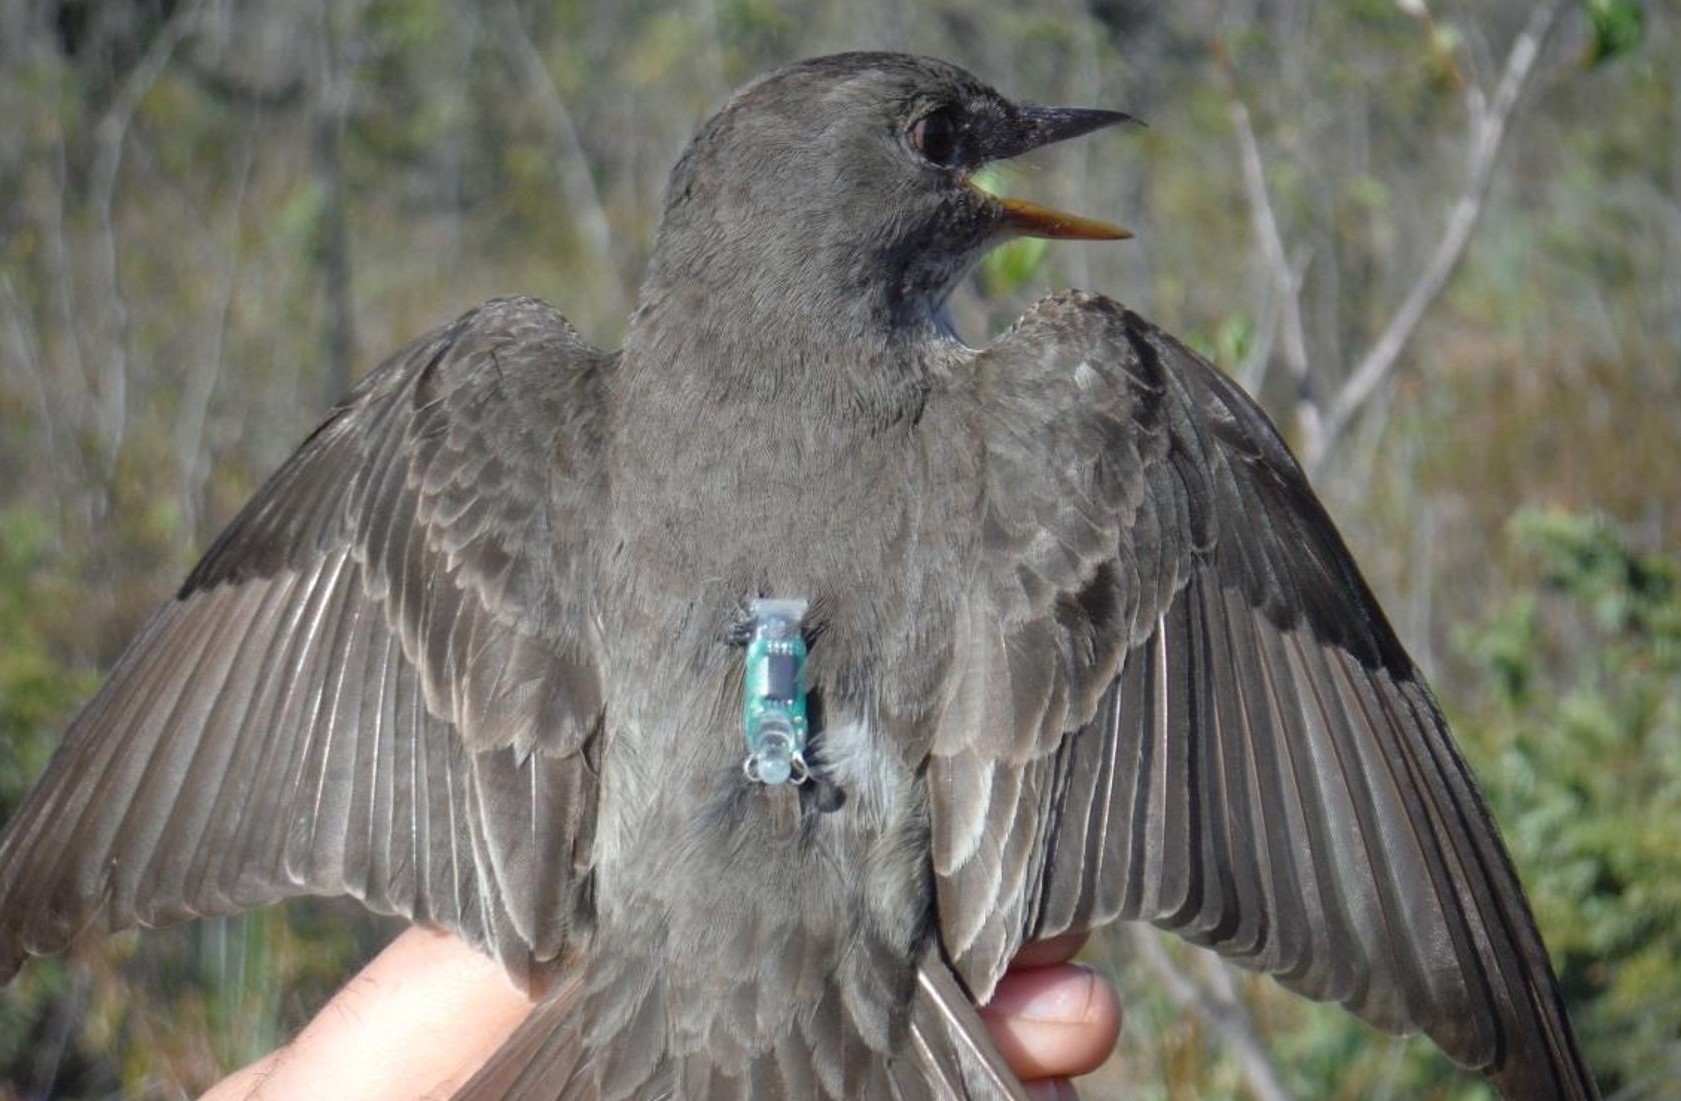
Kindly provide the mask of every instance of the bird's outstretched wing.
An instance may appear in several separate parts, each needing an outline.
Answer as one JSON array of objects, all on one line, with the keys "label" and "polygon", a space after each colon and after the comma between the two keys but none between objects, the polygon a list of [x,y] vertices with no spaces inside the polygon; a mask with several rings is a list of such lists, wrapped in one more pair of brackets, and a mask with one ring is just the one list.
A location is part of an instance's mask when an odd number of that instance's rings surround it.
[{"label": "bird's outstretched wing", "polygon": [[0,839],[0,979],[12,974],[26,953],[59,951],[83,928],[153,925],[239,910],[301,893],[355,895],[373,908],[452,929],[498,956],[515,976],[530,977],[559,956],[583,887],[596,795],[591,759],[602,703],[577,573],[590,485],[591,415],[607,360],[583,344],[558,312],[529,299],[494,301],[403,350],[365,380],[259,492],[120,660]]},{"label": "bird's outstretched wing", "polygon": [[1277,432],[1249,398],[1204,360],[1119,305],[1095,296],[1064,295],[1044,302],[976,361],[967,415],[983,426],[988,466],[983,583],[958,627],[961,677],[938,731],[928,769],[940,920],[947,949],[972,990],[985,997],[1019,943],[1122,918],[1150,921],[1393,1032],[1426,1031],[1458,1062],[1486,1071],[1511,1098],[1595,1098],[1520,883],[1440,712]]}]

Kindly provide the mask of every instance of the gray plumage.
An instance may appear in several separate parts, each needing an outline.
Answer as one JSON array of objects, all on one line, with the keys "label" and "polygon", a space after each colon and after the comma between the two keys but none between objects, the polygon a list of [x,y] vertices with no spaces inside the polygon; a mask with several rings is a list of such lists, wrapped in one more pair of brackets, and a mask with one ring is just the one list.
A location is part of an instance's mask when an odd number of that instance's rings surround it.
[{"label": "gray plumage", "polygon": [[[1018,107],[946,63],[858,53],[797,64],[747,85],[698,135],[675,170],[640,303],[621,353],[590,349],[552,308],[527,298],[494,301],[408,347],[366,378],[246,507],[121,660],[0,839],[0,976],[81,932],[223,914],[302,893],[336,894],[459,933],[548,999],[460,1097],[1022,1098],[974,1013],[1022,942],[1123,919],[1150,921],[1394,1032],[1422,1030],[1514,1099],[1596,1098],[1521,887],[1440,713],[1285,446],[1252,401],[1205,361],[1119,304],[1085,293],[1046,298],[988,349],[967,349],[949,331],[944,298],[987,247],[1010,233],[1093,237],[1106,227],[979,193],[966,180],[978,165],[1123,119],[1124,115]],[[745,602],[759,595],[810,599],[808,675],[818,709],[810,784],[772,789],[744,778],[740,712]]]}]

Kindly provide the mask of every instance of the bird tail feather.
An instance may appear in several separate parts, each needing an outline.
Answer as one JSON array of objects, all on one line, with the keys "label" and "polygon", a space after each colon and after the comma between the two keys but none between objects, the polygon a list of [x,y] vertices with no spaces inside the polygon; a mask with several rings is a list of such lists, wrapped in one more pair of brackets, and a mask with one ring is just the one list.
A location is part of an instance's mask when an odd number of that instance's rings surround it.
[{"label": "bird tail feather", "polygon": [[533,1101],[565,1097],[570,1101],[599,1101],[599,1091],[585,1093],[566,1085],[575,1082],[584,1054],[583,1034],[584,1016],[579,1007],[584,986],[581,969],[575,967],[564,973],[506,1042],[486,1062],[453,1096],[452,1101]]},{"label": "bird tail feather", "polygon": [[[796,1027],[739,1074],[723,1074],[701,1051],[679,1058],[651,1052],[639,1085],[627,1089],[623,1073],[601,1073],[609,1062],[622,1071],[629,1052],[593,1050],[587,1036],[592,1016],[583,968],[574,968],[563,976],[509,1039],[455,1095],[453,1101],[599,1101],[681,1098],[709,1101],[811,1101],[832,1096],[824,1075],[812,1068],[816,1052],[801,1049]],[[922,964],[902,1048],[893,1055],[871,1059],[869,1067],[853,1065],[845,1075],[847,1095],[840,1101],[1029,1101],[1025,1090],[993,1046],[985,1024],[947,962],[935,948]],[[608,1038],[608,1044],[631,1042],[627,1036]]]}]

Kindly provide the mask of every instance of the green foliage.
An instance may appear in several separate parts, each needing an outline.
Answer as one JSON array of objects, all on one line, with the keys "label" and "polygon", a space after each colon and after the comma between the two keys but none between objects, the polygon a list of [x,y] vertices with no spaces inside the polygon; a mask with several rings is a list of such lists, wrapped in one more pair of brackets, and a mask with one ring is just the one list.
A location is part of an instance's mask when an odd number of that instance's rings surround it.
[{"label": "green foliage", "polygon": [[90,691],[95,681],[90,670],[66,667],[52,634],[55,605],[48,594],[68,601],[64,575],[55,568],[51,528],[47,519],[22,506],[0,510],[0,748],[0,820],[14,810],[28,784],[41,772],[71,707]]},{"label": "green foliage", "polygon": [[1634,51],[1640,46],[1645,26],[1644,5],[1638,0],[1587,0],[1585,7],[1592,35],[1587,61],[1590,67],[1600,65]]},{"label": "green foliage", "polygon": [[1466,639],[1466,650],[1492,674],[1477,722],[1460,727],[1528,887],[1597,1071],[1634,1097],[1667,1095],[1681,1061],[1681,817],[1681,558],[1637,551],[1614,526],[1599,517],[1568,512],[1524,510],[1514,517],[1508,535],[1517,567],[1535,571],[1534,588],[1517,594]]},{"label": "green foliage", "polygon": [[1210,335],[1198,330],[1189,331],[1182,337],[1193,349],[1229,373],[1236,371],[1254,349],[1257,335],[1254,320],[1246,311],[1236,311],[1219,319]]},{"label": "green foliage", "polygon": [[983,286],[989,295],[1002,296],[1013,294],[1034,280],[1043,268],[1051,243],[1043,238],[1020,238],[996,247],[981,261],[980,276]]}]

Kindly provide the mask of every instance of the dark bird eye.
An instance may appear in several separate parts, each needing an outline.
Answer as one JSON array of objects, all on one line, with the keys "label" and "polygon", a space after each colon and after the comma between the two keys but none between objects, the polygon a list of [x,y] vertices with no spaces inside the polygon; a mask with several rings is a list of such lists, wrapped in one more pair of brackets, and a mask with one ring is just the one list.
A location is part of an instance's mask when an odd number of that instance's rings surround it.
[{"label": "dark bird eye", "polygon": [[911,143],[918,153],[933,163],[944,166],[953,163],[957,150],[958,127],[953,110],[942,108],[921,117],[911,124],[909,135]]}]

